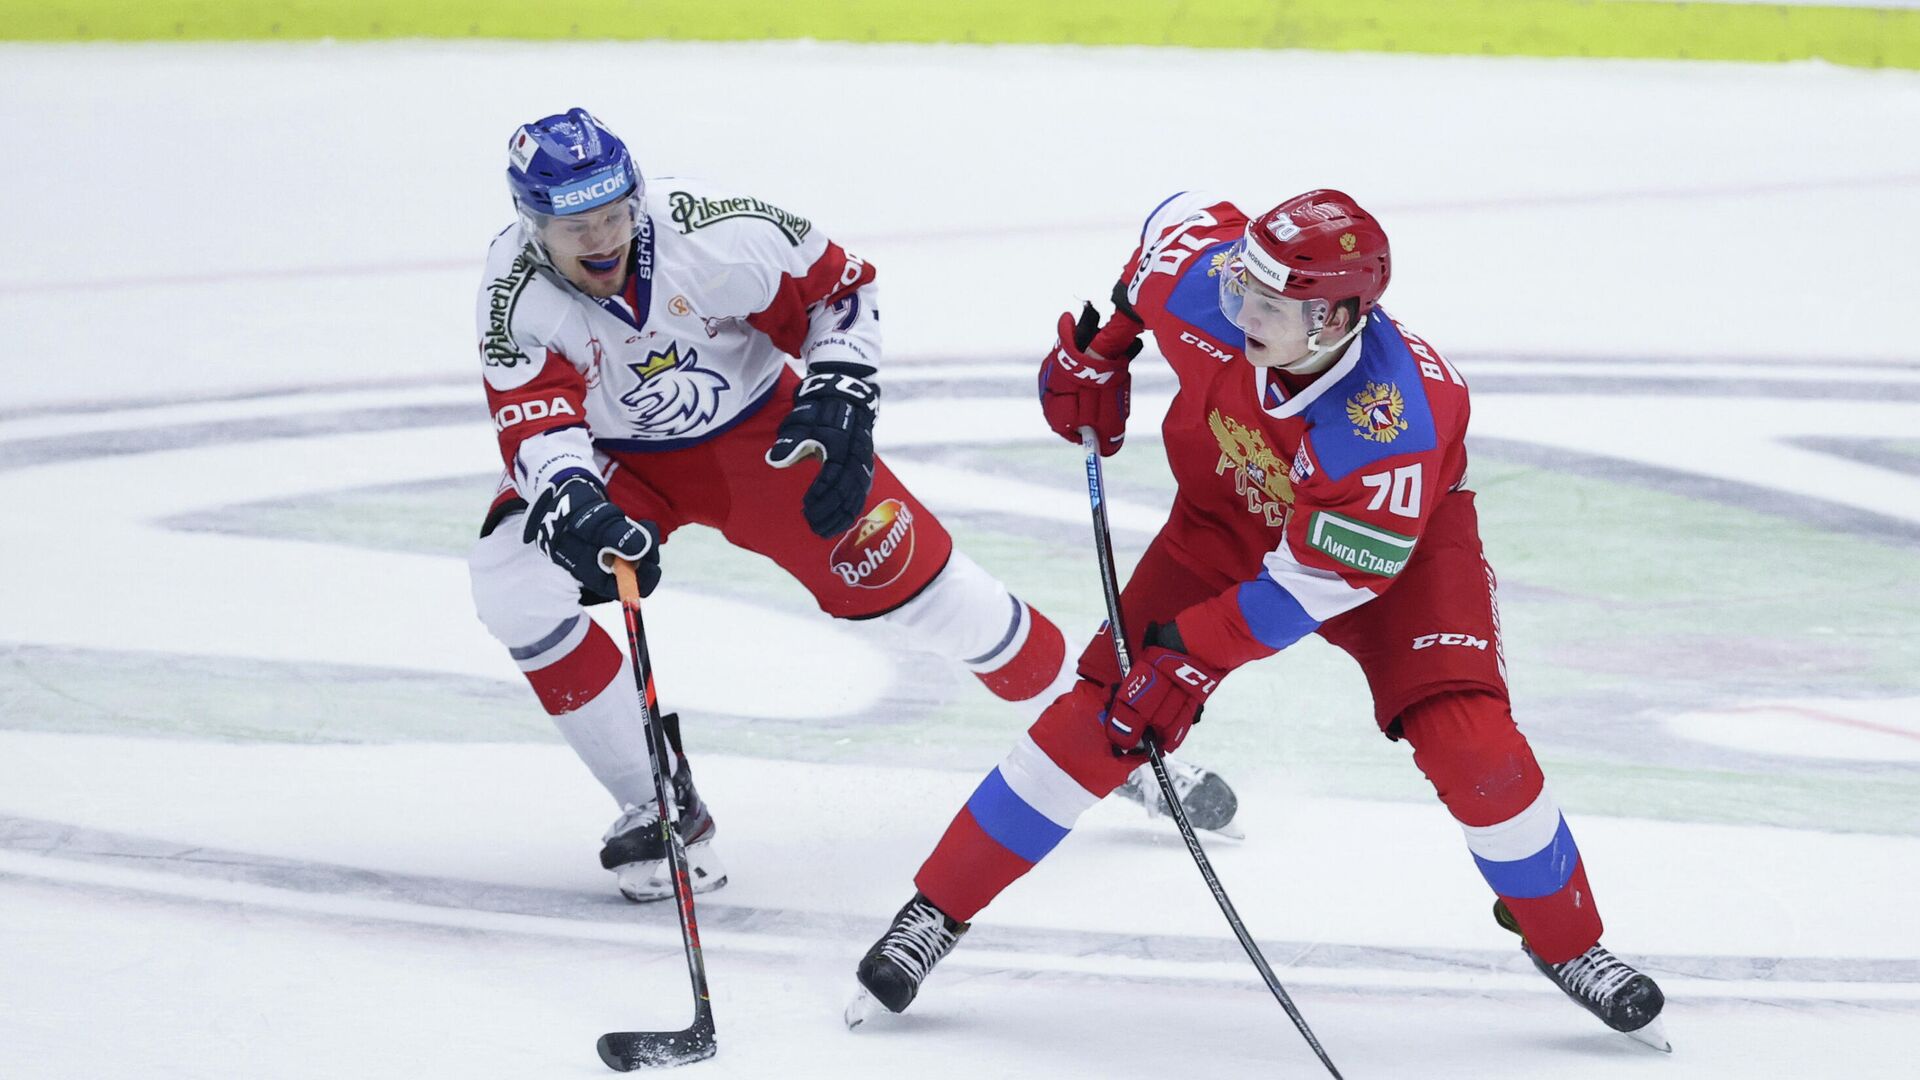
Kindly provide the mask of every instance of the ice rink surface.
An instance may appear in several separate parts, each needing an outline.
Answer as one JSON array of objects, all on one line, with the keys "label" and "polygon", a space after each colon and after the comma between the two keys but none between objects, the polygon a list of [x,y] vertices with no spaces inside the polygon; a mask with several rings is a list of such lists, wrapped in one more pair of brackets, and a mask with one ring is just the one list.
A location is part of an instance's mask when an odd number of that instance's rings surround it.
[{"label": "ice rink surface", "polygon": [[[1100,618],[1076,455],[1040,428],[1030,371],[1061,308],[1105,295],[1147,210],[1173,191],[1204,186],[1261,207],[1309,186],[1342,187],[1384,218],[1396,255],[1386,307],[1449,354],[1474,385],[1473,483],[1501,589],[1516,707],[1583,847],[1613,947],[1666,987],[1671,1058],[1608,1033],[1539,978],[1488,916],[1485,885],[1403,749],[1374,735],[1358,671],[1316,640],[1233,677],[1188,746],[1239,787],[1249,839],[1211,844],[1223,881],[1347,1077],[1907,1077],[1920,1043],[1920,361],[1908,326],[1920,279],[1920,75],[1825,67],[1006,48],[408,45],[258,47],[0,47],[0,118],[13,149],[0,192],[14,213],[0,270],[0,467],[13,513],[0,537],[0,1077],[506,1077],[603,1075],[591,1044],[603,1030],[684,1024],[687,994],[672,911],[621,902],[594,856],[613,807],[555,736],[508,660],[471,617],[462,560],[498,468],[471,345],[473,296],[487,239],[509,219],[500,148],[516,123],[582,103],[626,137],[651,175],[707,175],[799,213],[880,267],[889,352],[880,446],[966,549],[1079,638]],[[1234,944],[1176,838],[1126,805],[1101,805],[1045,865],[992,906],[905,1018],[844,1031],[852,968],[958,804],[1020,727],[966,679],[859,626],[830,623],[772,569],[690,529],[666,547],[667,584],[648,608],[663,695],[682,712],[733,882],[700,902],[722,1052],[687,1075],[746,1077],[1310,1077],[1319,1069]],[[1172,384],[1141,362],[1133,441],[1109,471],[1124,562],[1151,536],[1170,493],[1153,428]]]}]

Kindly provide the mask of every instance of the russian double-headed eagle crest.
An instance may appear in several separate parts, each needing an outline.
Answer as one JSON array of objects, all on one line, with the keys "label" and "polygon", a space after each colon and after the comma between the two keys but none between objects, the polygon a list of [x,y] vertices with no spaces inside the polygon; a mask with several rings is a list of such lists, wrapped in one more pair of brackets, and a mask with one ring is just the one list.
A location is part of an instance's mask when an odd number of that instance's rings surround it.
[{"label": "russian double-headed eagle crest", "polygon": [[1361,437],[1380,443],[1390,443],[1409,427],[1404,415],[1406,410],[1404,398],[1394,383],[1368,382],[1363,390],[1349,399],[1346,405],[1347,416]]},{"label": "russian double-headed eagle crest", "polygon": [[1246,273],[1244,263],[1234,257],[1234,248],[1229,247],[1214,254],[1211,258],[1207,277],[1217,277],[1224,274],[1227,289],[1234,295],[1244,294],[1246,287]]},{"label": "russian double-headed eagle crest", "polygon": [[1245,475],[1248,482],[1279,503],[1292,504],[1294,493],[1286,471],[1287,467],[1268,446],[1263,433],[1247,426],[1215,409],[1208,416],[1209,425],[1219,444],[1224,459]]}]

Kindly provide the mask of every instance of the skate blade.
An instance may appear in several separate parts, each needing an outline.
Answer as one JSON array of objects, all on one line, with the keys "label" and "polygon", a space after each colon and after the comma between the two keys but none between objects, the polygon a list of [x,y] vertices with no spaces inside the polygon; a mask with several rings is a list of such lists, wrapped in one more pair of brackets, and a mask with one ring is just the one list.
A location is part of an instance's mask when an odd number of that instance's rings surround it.
[{"label": "skate blade", "polygon": [[[647,903],[673,898],[674,888],[668,862],[662,860],[651,864],[631,864],[616,871],[619,890],[627,900],[637,903]],[[713,891],[725,885],[728,880],[727,871],[715,852],[703,843],[687,848],[689,880],[696,895]],[[643,866],[647,869],[643,875],[636,869]]]},{"label": "skate blade", "polygon": [[845,1008],[843,1019],[849,1031],[855,1030],[869,1019],[887,1010],[862,987]]},{"label": "skate blade", "polygon": [[1672,1048],[1667,1036],[1662,1018],[1656,1017],[1641,1028],[1625,1033],[1628,1037],[1663,1053],[1672,1053]]},{"label": "skate blade", "polygon": [[1246,839],[1246,833],[1244,829],[1235,819],[1215,829],[1202,830],[1218,836],[1238,841]]},{"label": "skate blade", "polygon": [[[663,877],[650,879],[643,884],[633,885],[622,883],[619,888],[623,896],[633,903],[650,903],[674,898],[674,893],[671,878]],[[692,892],[697,895],[716,890],[727,884],[728,878],[723,875],[716,878],[695,878]]]}]

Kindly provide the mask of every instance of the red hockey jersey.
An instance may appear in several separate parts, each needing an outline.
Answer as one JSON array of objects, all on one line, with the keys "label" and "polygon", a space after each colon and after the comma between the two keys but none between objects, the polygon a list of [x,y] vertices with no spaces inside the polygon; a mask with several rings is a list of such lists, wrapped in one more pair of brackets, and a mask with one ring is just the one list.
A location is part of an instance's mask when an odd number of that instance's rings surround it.
[{"label": "red hockey jersey", "polygon": [[1180,385],[1163,426],[1166,451],[1179,491],[1168,539],[1193,565],[1249,574],[1242,583],[1181,613],[1177,625],[1192,655],[1226,670],[1270,654],[1387,590],[1410,559],[1433,509],[1443,495],[1464,485],[1469,404],[1466,382],[1454,366],[1377,306],[1338,361],[1295,395],[1244,358],[1245,336],[1219,310],[1217,283],[1231,245],[1241,238],[1249,218],[1230,202],[1198,193],[1180,193],[1152,211],[1122,278],[1127,300],[1175,371]]}]

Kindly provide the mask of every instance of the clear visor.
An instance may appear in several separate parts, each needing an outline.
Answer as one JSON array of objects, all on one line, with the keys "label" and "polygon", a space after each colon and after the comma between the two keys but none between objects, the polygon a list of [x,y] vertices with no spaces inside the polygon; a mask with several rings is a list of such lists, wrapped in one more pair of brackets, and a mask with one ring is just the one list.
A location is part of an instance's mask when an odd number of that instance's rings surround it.
[{"label": "clear visor", "polygon": [[1269,344],[1307,341],[1325,325],[1330,309],[1329,303],[1322,299],[1291,299],[1251,275],[1243,257],[1245,240],[1228,249],[1217,273],[1220,306],[1227,319],[1250,337]]},{"label": "clear visor", "polygon": [[612,259],[624,254],[625,246],[637,235],[639,215],[639,193],[585,212],[556,216],[523,209],[522,218],[532,235],[551,258],[568,258],[584,260]]}]

